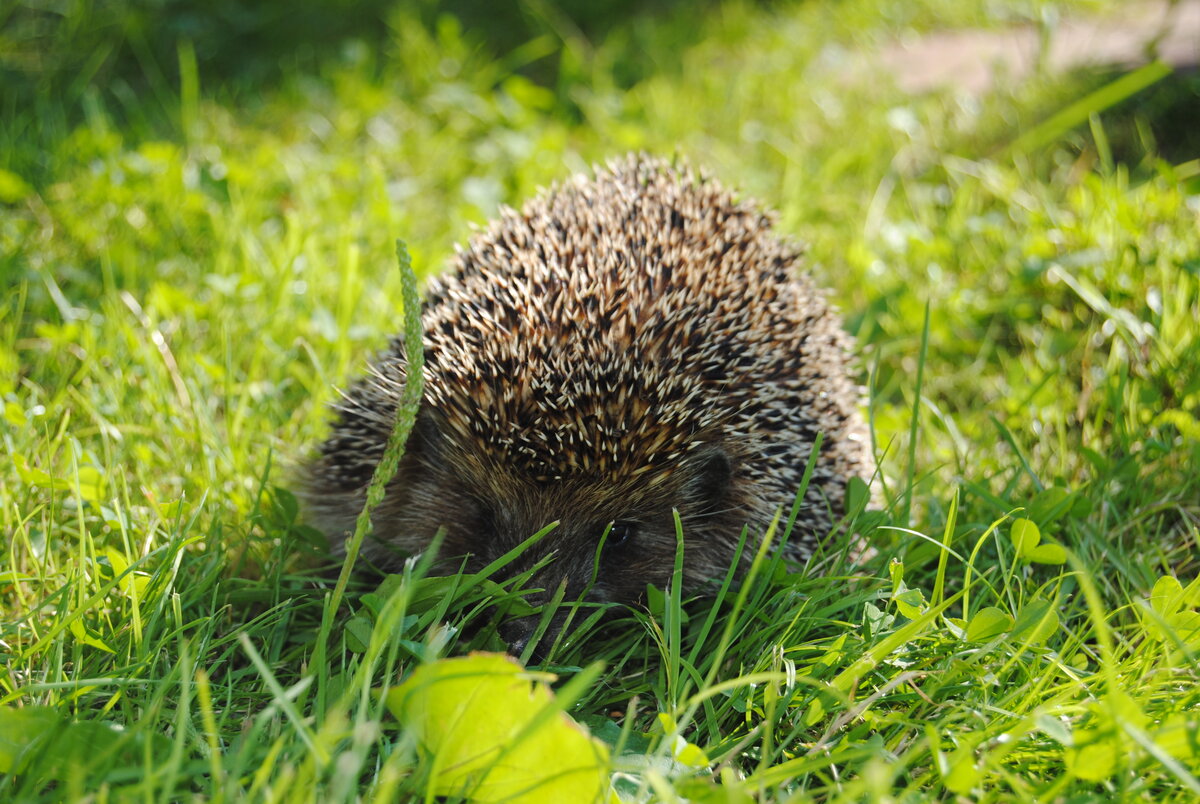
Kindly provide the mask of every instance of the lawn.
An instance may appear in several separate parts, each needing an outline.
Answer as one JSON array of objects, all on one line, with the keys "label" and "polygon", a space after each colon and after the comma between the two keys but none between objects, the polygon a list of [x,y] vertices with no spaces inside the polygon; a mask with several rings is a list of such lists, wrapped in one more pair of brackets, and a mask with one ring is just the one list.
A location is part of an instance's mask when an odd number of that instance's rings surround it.
[{"label": "lawn", "polygon": [[[1056,17],[1114,5],[1033,0],[674,3],[526,3],[500,14],[468,0],[449,5],[305,0],[290,6],[124,0],[0,9],[0,656],[0,799],[14,801],[215,801],[572,800],[556,783],[626,801],[1196,800],[1200,795],[1200,259],[1200,78],[1153,64],[1129,74],[1083,71],[1001,83],[985,94],[903,94],[869,57],[884,44],[940,28],[1038,23],[1052,37]],[[511,581],[429,576],[422,561],[390,579],[341,572],[295,499],[295,469],[328,429],[328,403],[406,321],[395,241],[404,240],[418,278],[437,272],[474,227],[550,183],[631,150],[681,156],[779,212],[779,229],[807,243],[807,267],[836,302],[855,338],[880,475],[807,566],[784,566],[767,540],[746,583],[724,582],[717,598],[681,599],[677,587],[652,591],[647,608],[575,612],[571,629],[530,672],[472,651],[503,651],[496,626],[523,606]],[[848,560],[856,533],[874,548],[864,563]],[[462,732],[439,732],[463,699]],[[505,775],[504,760],[544,775]],[[788,510],[768,537],[786,537]]]}]

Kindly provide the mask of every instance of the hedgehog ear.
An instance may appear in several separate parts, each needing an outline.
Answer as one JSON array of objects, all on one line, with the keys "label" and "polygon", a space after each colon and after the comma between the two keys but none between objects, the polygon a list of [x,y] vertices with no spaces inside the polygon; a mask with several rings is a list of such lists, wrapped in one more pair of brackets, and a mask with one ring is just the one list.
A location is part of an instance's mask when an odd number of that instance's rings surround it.
[{"label": "hedgehog ear", "polygon": [[687,479],[682,490],[684,499],[701,509],[707,511],[715,510],[722,505],[730,488],[732,477],[732,467],[730,459],[724,449],[714,445],[709,445],[699,449],[688,461]]}]

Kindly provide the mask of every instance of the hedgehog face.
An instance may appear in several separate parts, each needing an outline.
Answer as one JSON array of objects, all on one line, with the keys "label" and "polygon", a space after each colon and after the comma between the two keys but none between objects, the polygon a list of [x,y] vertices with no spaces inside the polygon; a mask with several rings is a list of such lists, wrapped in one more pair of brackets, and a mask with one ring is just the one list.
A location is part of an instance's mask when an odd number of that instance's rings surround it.
[{"label": "hedgehog face", "polygon": [[[637,605],[644,597],[648,583],[666,589],[672,573],[677,544],[675,513],[677,509],[687,541],[684,557],[684,585],[689,592],[702,588],[707,580],[721,577],[735,560],[736,540],[747,518],[742,502],[749,486],[737,478],[738,454],[732,443],[709,442],[648,472],[635,467],[606,478],[582,476],[550,481],[531,475],[516,457],[507,465],[462,448],[435,417],[425,413],[419,419],[397,473],[375,514],[372,540],[364,545],[364,556],[383,569],[396,569],[404,556],[421,552],[440,528],[446,533],[439,558],[443,570],[479,571],[551,523],[556,526],[503,570],[507,578],[535,569],[523,588],[535,590],[525,598],[533,605],[545,604],[564,586],[562,600]],[[514,653],[519,653],[537,625],[538,616],[508,623],[503,633]],[[565,621],[566,610],[559,610],[542,644],[550,644]],[[353,519],[346,517],[341,532],[352,530]]]},{"label": "hedgehog face", "polygon": [[[705,549],[701,546],[726,537],[731,528],[729,504],[734,496],[732,466],[726,450],[710,444],[675,462],[673,470],[653,476],[658,482],[580,477],[554,482],[536,481],[518,468],[491,465],[483,473],[442,463],[445,483],[464,492],[466,501],[448,526],[443,552],[453,565],[466,555],[468,567],[477,570],[514,548],[553,521],[556,526],[503,570],[508,578],[534,570],[524,588],[535,590],[526,599],[537,606],[551,600],[562,586],[564,601],[635,604],[643,600],[648,583],[666,589],[672,572],[677,539],[674,512],[676,505],[694,555],[685,550],[685,571],[693,588],[714,575],[711,556],[724,555],[725,566],[715,569],[719,576],[734,558],[731,550]],[[518,654],[540,619],[535,616],[508,624],[503,634]],[[565,622],[566,610],[559,610],[545,639],[548,645]]]},{"label": "hedgehog face", "polygon": [[[648,582],[664,588],[670,576],[676,545],[674,509],[678,508],[689,542],[698,548],[708,532],[719,531],[725,537],[731,517],[736,518],[733,465],[726,447],[707,444],[651,472],[636,472],[637,466],[606,477],[575,476],[549,481],[532,475],[515,456],[511,462],[478,461],[478,453],[460,449],[443,427],[427,424],[419,428],[418,443],[396,494],[395,517],[382,519],[380,536],[394,543],[404,541],[402,530],[424,541],[440,526],[447,530],[442,553],[447,563],[458,564],[465,556],[471,569],[478,569],[514,548],[547,525],[558,524],[504,570],[512,577],[548,560],[526,586],[546,590],[534,600],[549,599],[565,582],[565,599],[633,604],[643,596]],[[696,577],[711,577],[710,567],[696,567]]]}]

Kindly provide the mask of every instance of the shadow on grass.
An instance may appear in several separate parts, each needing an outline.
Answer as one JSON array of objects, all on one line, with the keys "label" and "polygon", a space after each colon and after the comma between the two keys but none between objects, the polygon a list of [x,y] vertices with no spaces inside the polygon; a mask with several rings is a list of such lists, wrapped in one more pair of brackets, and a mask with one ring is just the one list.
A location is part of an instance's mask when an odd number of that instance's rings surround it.
[{"label": "shadow on grass", "polygon": [[[1103,117],[1104,127],[1115,162],[1134,165],[1142,161],[1148,153],[1155,154],[1168,161],[1177,164],[1200,158],[1200,68],[1175,72],[1104,113]],[[1116,71],[1098,74],[1093,81],[1097,87],[1121,77]]]},{"label": "shadow on grass", "polygon": [[[572,87],[598,74],[589,62],[601,43],[609,55],[603,66],[604,79],[624,88],[665,69],[702,34],[704,15],[693,5],[674,0],[614,0],[599,5],[588,0],[493,2],[486,0],[414,0],[296,0],[290,3],[245,3],[240,0],[85,0],[64,8],[51,0],[34,0],[0,11],[0,168],[12,170],[37,187],[55,179],[44,156],[97,105],[115,114],[125,132],[172,136],[181,84],[181,52],[192,49],[201,90],[250,102],[298,76],[318,74],[352,54],[369,71],[381,71],[388,62],[388,49],[397,47],[399,26],[418,24],[430,30],[447,30],[490,58],[503,58],[533,43],[508,61],[508,68],[556,91],[561,115],[573,116]],[[701,12],[716,7],[712,0],[702,0]]]},{"label": "shadow on grass", "polygon": [[[48,0],[33,0],[0,14],[0,84],[9,96],[59,92],[76,98],[86,86],[121,81],[134,85],[179,82],[178,47],[186,41],[194,47],[202,82],[260,92],[289,74],[318,70],[323,61],[336,56],[347,41],[360,41],[376,52],[389,43],[393,26],[413,19],[433,29],[442,19],[455,18],[471,40],[497,57],[542,36],[586,46],[599,43],[618,30],[635,30],[640,22],[685,6],[671,26],[683,40],[699,31],[695,6],[675,0],[615,0],[599,4],[586,0],[497,2],[474,0],[398,2],[394,0],[295,0],[290,3],[245,3],[240,0],[86,0],[63,10]],[[537,79],[553,80],[561,64],[549,50],[531,69]],[[652,60],[633,58],[621,66],[624,80],[634,82],[653,66]]]}]

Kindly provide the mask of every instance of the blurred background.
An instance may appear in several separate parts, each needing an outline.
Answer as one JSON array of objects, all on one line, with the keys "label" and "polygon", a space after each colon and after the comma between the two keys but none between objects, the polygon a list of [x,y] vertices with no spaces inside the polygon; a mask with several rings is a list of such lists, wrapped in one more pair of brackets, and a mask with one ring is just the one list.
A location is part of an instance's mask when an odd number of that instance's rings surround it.
[{"label": "blurred background", "polygon": [[[350,71],[380,87],[409,92],[438,83],[463,83],[475,93],[486,87],[513,96],[516,101],[569,124],[587,121],[601,107],[619,105],[621,94],[648,81],[708,80],[704,74],[725,68],[757,72],[759,82],[774,78],[781,95],[810,82],[815,96],[830,73],[851,84],[864,79],[915,94],[948,88],[976,96],[1026,83],[1069,80],[1097,85],[1150,60],[1161,59],[1178,71],[1121,112],[1148,125],[1159,151],[1180,160],[1197,155],[1197,63],[1200,58],[1200,2],[1193,0],[981,0],[975,2],[864,0],[837,2],[739,2],[648,0],[486,2],[482,0],[298,0],[288,3],[245,3],[229,0],[10,0],[0,11],[0,83],[5,120],[54,109],[76,122],[89,103],[112,109],[130,123],[164,126],[175,116],[176,96],[185,77],[225,104],[248,105],[297,88],[297,82]],[[753,120],[740,98],[707,96],[706,112],[722,112],[728,133]],[[38,175],[49,155],[39,160],[22,149],[9,129],[10,147],[0,159]],[[783,34],[791,38],[791,54],[773,53]],[[703,62],[720,52],[725,61]],[[643,123],[655,123],[652,107]]]}]

